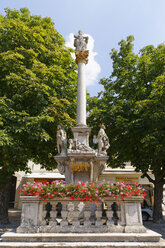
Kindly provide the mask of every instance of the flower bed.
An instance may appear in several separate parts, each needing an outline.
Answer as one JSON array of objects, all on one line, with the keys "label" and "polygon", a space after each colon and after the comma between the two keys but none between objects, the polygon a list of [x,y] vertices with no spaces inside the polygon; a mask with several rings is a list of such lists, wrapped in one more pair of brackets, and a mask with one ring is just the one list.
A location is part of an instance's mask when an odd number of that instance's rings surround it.
[{"label": "flower bed", "polygon": [[59,181],[54,181],[50,183],[49,182],[45,183],[30,183],[24,184],[22,188],[20,189],[21,195],[22,196],[39,196],[39,199],[44,199],[44,201],[57,197],[61,198],[68,199],[68,198],[73,200],[76,199],[82,201],[89,201],[91,202],[96,201],[96,202],[100,201],[104,201],[105,196],[106,197],[111,197],[124,199],[125,197],[130,198],[134,196],[141,196],[145,198],[146,194],[142,186],[132,182],[133,183],[129,184],[124,182],[116,183],[117,184],[106,183],[98,184],[91,182],[85,183],[85,184],[81,182],[73,184],[65,184],[65,182],[61,181],[57,180]]}]

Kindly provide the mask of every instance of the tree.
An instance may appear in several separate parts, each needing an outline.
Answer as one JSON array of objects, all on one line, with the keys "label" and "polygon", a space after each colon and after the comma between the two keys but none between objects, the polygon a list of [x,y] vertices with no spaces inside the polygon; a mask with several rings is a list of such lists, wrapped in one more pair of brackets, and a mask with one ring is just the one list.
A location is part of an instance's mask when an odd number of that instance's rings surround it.
[{"label": "tree", "polygon": [[0,223],[6,223],[8,220],[8,213],[9,183],[14,172],[21,170],[26,172],[29,170],[27,164],[28,160],[32,160],[37,163],[41,163],[46,169],[56,168],[56,163],[53,157],[56,153],[56,132],[58,124],[64,124],[67,130],[75,123],[76,95],[77,67],[71,56],[71,49],[65,47],[64,40],[54,27],[54,24],[50,18],[43,18],[39,16],[32,16],[28,9],[24,8],[19,10],[14,10],[6,9],[6,16],[0,15],[0,117]]},{"label": "tree", "polygon": [[[113,70],[110,77],[102,79],[100,82],[104,87],[104,91],[99,93],[99,96],[90,100],[89,104],[92,110],[90,114],[89,121],[96,129],[101,120],[106,126],[107,133],[109,137],[111,146],[109,149],[109,165],[113,167],[124,167],[126,162],[130,161],[137,171],[141,171],[148,180],[154,184],[154,211],[153,216],[154,222],[162,222],[162,216],[163,185],[165,182],[165,94],[165,44],[160,44],[156,49],[153,45],[147,46],[140,50],[139,54],[135,54],[133,50],[133,36],[129,36],[126,41],[122,40],[119,44],[119,51],[112,48],[111,56],[113,63]],[[155,178],[151,178],[148,173],[150,170]]]}]

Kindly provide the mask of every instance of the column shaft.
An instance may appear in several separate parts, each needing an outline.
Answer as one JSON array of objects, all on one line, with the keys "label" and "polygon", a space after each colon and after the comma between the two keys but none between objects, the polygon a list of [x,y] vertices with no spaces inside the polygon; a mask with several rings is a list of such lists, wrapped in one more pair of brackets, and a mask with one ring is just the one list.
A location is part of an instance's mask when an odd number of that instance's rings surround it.
[{"label": "column shaft", "polygon": [[85,76],[85,64],[81,62],[79,63],[78,64],[78,80],[77,97],[77,125],[86,125],[86,93]]}]

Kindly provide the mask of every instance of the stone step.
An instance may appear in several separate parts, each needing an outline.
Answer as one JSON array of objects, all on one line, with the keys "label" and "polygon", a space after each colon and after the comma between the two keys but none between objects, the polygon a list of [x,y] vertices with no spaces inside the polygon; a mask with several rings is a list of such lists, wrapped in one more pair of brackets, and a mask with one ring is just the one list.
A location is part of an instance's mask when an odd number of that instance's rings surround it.
[{"label": "stone step", "polygon": [[148,231],[145,233],[22,233],[8,232],[2,235],[1,237],[3,242],[62,242],[71,242],[75,243],[80,242],[129,242],[159,242],[161,235],[157,233],[150,230],[146,230]]},{"label": "stone step", "polygon": [[5,248],[79,248],[77,247],[84,248],[147,248],[165,248],[165,241],[163,240],[159,241],[161,242],[52,242],[46,242],[48,243],[42,242],[23,242],[25,243],[19,242],[0,242],[0,247]]}]

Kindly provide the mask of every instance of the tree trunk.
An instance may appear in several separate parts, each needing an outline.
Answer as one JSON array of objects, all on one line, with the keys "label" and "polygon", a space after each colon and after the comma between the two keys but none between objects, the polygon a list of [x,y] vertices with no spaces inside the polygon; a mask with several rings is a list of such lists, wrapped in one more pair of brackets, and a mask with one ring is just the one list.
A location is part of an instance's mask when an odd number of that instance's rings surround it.
[{"label": "tree trunk", "polygon": [[154,201],[153,218],[153,222],[158,223],[162,223],[163,221],[162,208],[163,192],[163,183],[159,181],[157,183],[155,179],[154,186]]},{"label": "tree trunk", "polygon": [[12,177],[13,176],[6,178],[6,184],[4,185],[1,184],[0,187],[0,224],[7,224],[9,223],[8,214],[9,197],[10,193],[10,185]]}]

